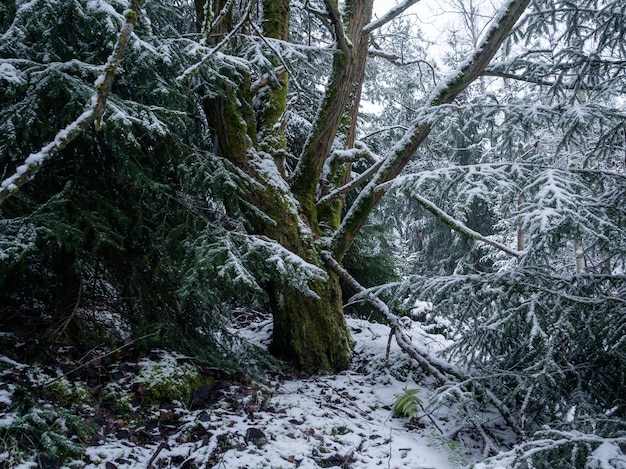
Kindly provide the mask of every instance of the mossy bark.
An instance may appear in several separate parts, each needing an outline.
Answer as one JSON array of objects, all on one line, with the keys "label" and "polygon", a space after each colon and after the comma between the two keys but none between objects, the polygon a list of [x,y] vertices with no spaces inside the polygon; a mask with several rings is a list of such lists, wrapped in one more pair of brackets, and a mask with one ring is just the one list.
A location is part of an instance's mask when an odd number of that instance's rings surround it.
[{"label": "mossy bark", "polygon": [[291,360],[297,355],[299,367],[310,372],[335,371],[346,368],[350,364],[352,345],[352,341],[343,316],[341,292],[337,277],[334,273],[329,273],[329,280],[325,282],[316,282],[311,286],[320,298],[312,298],[284,285],[274,285],[270,292],[270,301],[275,312],[288,312],[288,314],[274,314],[274,332],[270,350],[275,356]]},{"label": "mossy bark", "polygon": [[[204,108],[209,124],[217,138],[217,152],[232,162],[261,184],[259,189],[249,188],[252,192],[248,201],[258,208],[259,212],[250,211],[247,221],[252,232],[269,237],[309,263],[325,269],[314,238],[315,229],[300,211],[286,183],[277,185],[276,180],[285,175],[281,160],[287,152],[287,145],[281,122],[287,103],[288,76],[279,59],[275,58],[275,72],[253,91],[247,77],[239,81],[238,89],[225,89],[222,97],[205,101]],[[335,274],[328,271],[328,280],[312,280],[308,286],[316,295],[305,293],[289,282],[272,282],[266,285],[274,322],[274,329],[271,352],[308,372],[337,371],[346,368],[350,362],[352,343],[343,313],[340,286]],[[264,35],[283,40],[288,40],[289,0],[264,0]],[[269,175],[266,163],[254,164],[263,158],[266,153],[274,158],[276,173]]]},{"label": "mossy bark", "polygon": [[[270,351],[278,357],[289,361],[309,373],[325,371],[339,371],[349,366],[352,349],[352,342],[343,313],[342,292],[335,274],[329,271],[327,281],[310,281],[309,288],[316,293],[317,298],[306,294],[287,282],[267,284],[267,290],[270,300],[274,327]],[[326,270],[325,265],[320,256],[312,233],[302,224],[291,198],[274,186],[259,173],[254,177],[264,185],[264,189],[255,194],[254,203],[269,218],[258,218],[251,220],[254,231],[274,239],[283,246],[309,263]]]},{"label": "mossy bark", "polygon": [[[343,205],[343,200],[339,199],[324,207],[321,214],[316,204],[316,195],[322,172],[336,137],[342,134],[347,138],[348,149],[352,146],[356,119],[354,123],[350,121],[355,116],[358,109],[367,56],[369,35],[362,30],[371,19],[374,0],[352,0],[346,2],[344,10],[347,21],[345,26],[339,16],[338,1],[327,2],[327,6],[335,31],[338,47],[333,59],[332,73],[310,135],[301,154],[299,163],[296,169],[292,184],[294,194],[301,204],[303,212],[315,230],[320,233],[319,224],[335,227]],[[349,174],[349,164],[344,164],[342,169],[337,168],[331,174],[334,183],[346,181]]]},{"label": "mossy bark", "polygon": [[[258,141],[260,149],[272,155],[281,175],[285,178],[285,161],[287,144],[284,132],[284,122],[281,122],[286,109],[289,80],[289,76],[283,64],[278,58],[274,57],[271,61],[276,68],[276,72],[273,77],[269,77],[264,85],[259,91],[259,95],[257,101],[262,103],[257,112],[257,124],[259,131]],[[264,0],[263,5],[264,18],[263,25],[264,34],[268,37],[289,41],[290,0]]]}]

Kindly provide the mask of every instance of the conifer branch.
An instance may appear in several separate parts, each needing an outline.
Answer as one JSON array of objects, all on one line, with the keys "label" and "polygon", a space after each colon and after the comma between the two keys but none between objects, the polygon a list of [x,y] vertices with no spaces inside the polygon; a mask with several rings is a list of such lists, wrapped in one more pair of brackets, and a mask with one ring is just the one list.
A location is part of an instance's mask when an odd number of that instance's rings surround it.
[{"label": "conifer branch", "polygon": [[17,167],[15,173],[0,184],[0,204],[16,192],[25,184],[30,181],[46,162],[61,151],[95,121],[96,130],[100,129],[101,121],[112,86],[125,50],[137,20],[143,15],[142,8],[146,0],[131,0],[128,8],[124,13],[125,21],[121,27],[115,47],[103,69],[103,74],[96,80],[95,85],[97,92],[91,99],[91,108],[84,112],[73,122],[57,133],[54,140],[35,153],[30,154],[23,164]]},{"label": "conifer branch", "polygon": [[252,8],[255,2],[251,1],[245,11],[244,14],[239,22],[222,40],[200,59],[201,60],[189,67],[179,76],[175,79],[179,82],[183,82],[189,79],[190,77],[198,72],[200,66],[204,64],[209,60],[220,50],[227,44],[229,43],[232,38],[242,30],[244,25],[248,22]]},{"label": "conifer branch", "polygon": [[412,197],[427,210],[432,213],[435,217],[455,231],[471,239],[479,241],[489,245],[519,260],[527,253],[515,250],[499,242],[492,240],[473,230],[438,207],[431,201],[417,194],[413,194]]}]

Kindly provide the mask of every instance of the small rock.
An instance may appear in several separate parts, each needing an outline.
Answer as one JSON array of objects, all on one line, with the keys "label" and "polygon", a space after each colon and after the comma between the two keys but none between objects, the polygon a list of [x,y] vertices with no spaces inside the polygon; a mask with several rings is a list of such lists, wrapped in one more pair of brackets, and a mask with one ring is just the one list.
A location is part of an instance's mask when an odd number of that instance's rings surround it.
[{"label": "small rock", "polygon": [[209,413],[203,410],[203,411],[198,414],[197,419],[202,422],[207,422],[211,420]]},{"label": "small rock", "polygon": [[256,428],[247,428],[245,439],[246,443],[251,442],[257,446],[261,445],[267,441],[264,433],[260,430]]}]

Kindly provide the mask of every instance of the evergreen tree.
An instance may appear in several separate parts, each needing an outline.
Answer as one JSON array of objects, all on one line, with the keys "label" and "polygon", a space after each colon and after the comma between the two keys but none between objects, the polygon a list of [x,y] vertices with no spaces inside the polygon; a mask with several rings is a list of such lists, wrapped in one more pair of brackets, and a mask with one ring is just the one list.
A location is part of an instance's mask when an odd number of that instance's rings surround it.
[{"label": "evergreen tree", "polygon": [[[13,17],[6,16],[3,31],[3,67],[13,82],[5,101],[24,105],[52,96],[41,86],[28,87],[30,76],[50,78],[62,68],[60,80],[49,80],[49,86],[73,86],[67,96],[46,105],[28,107],[39,120],[29,127],[26,120],[13,122],[13,116],[26,117],[16,106],[6,111],[18,141],[17,130],[32,129],[43,133],[37,138],[25,137],[31,146],[20,151],[7,147],[7,175],[0,189],[2,199],[36,178],[2,209],[5,220],[22,220],[54,200],[71,209],[53,208],[69,229],[55,228],[53,238],[72,233],[73,238],[65,239],[42,259],[46,264],[63,265],[53,269],[61,287],[59,317],[73,316],[71,304],[80,304],[84,258],[92,259],[106,243],[122,262],[113,284],[119,298],[128,298],[139,322],[175,317],[180,324],[199,313],[189,298],[186,278],[200,280],[211,265],[224,280],[266,296],[274,317],[273,352],[311,371],[346,367],[350,359],[350,340],[342,312],[340,287],[335,273],[326,268],[321,251],[327,249],[340,261],[383,194],[377,186],[396,177],[430,131],[431,125],[418,120],[407,131],[407,136],[364,176],[373,175],[347,212],[343,210],[345,189],[333,190],[350,181],[351,160],[335,150],[353,149],[370,34],[414,3],[409,1],[371,25],[372,0],[306,6],[310,15],[316,16],[328,32],[307,36],[313,46],[289,42],[291,2],[211,2],[198,1],[174,11],[157,2],[145,12],[142,2],[131,2],[124,12],[118,3],[65,3],[52,5],[42,1],[41,15],[32,15],[31,4],[16,4]],[[301,117],[310,123],[304,142],[284,134],[289,90],[302,91],[290,70],[300,61],[323,56],[319,49],[330,36],[335,44],[328,80],[316,113]],[[526,7],[524,1],[508,4],[480,49],[430,98],[430,106],[448,103],[481,73]],[[149,284],[166,277],[166,286],[178,283],[180,255],[164,250],[193,246],[193,258],[203,266],[188,269],[182,290],[160,286],[147,295],[141,278]],[[61,25],[73,33],[58,34],[59,41],[48,44],[41,32],[53,29],[57,9],[66,16]],[[4,276],[8,278],[42,237],[28,234],[33,243],[13,255]],[[166,211],[175,204],[184,223],[192,216],[197,224],[189,233],[167,226],[178,219]],[[212,208],[223,206],[227,228],[213,222]],[[163,235],[185,232],[178,242],[153,240],[160,227]],[[108,208],[90,211],[96,193]],[[190,185],[188,169],[193,166],[193,174],[205,184]],[[98,164],[88,163],[82,155],[97,155]],[[78,77],[63,70],[70,65],[78,68]],[[43,74],[28,67],[31,62],[42,65]],[[164,257],[174,262],[170,270],[161,265]],[[97,272],[114,268],[99,262]],[[50,189],[37,178],[51,178]],[[97,28],[93,12],[104,24]],[[296,148],[287,147],[288,141],[298,141]],[[50,170],[39,173],[44,163]],[[89,85],[95,79],[97,92]]]},{"label": "evergreen tree", "polygon": [[[372,1],[203,1],[170,3],[64,0],[9,1],[0,6],[0,132],[2,222],[0,232],[3,320],[21,319],[32,313],[56,326],[55,332],[76,335],[70,328],[101,323],[105,312],[133,331],[160,325],[208,340],[224,324],[220,315],[234,304],[268,305],[275,319],[271,351],[309,371],[343,369],[349,364],[351,342],[343,316],[341,284],[371,302],[390,324],[397,340],[417,364],[438,379],[442,398],[453,397],[468,414],[467,424],[485,438],[485,454],[500,453],[487,463],[542,466],[596,464],[601,445],[623,446],[624,304],[624,122],[623,9],[620,4],[585,0],[580,4],[519,0],[505,2],[483,34],[449,57],[450,70],[423,65],[428,58],[423,46],[408,49],[415,62],[373,86],[364,84],[368,72],[375,76],[381,60],[409,63],[400,52],[412,25],[402,18],[383,34],[380,30],[416,2],[408,0],[371,22]],[[387,246],[421,246],[408,280],[366,290],[340,266],[362,267],[368,227],[394,219],[400,207],[422,219],[394,222],[391,236],[366,249],[385,255]],[[454,345],[435,358],[403,334],[396,313],[406,314],[417,300],[433,302],[432,317],[445,317]],[[362,93],[386,107],[379,117],[358,113]],[[496,442],[502,420],[517,434],[517,451]],[[500,418],[481,422],[478,411],[497,409]],[[402,202],[380,206],[383,196],[393,190]],[[391,310],[377,296],[394,299]]]}]

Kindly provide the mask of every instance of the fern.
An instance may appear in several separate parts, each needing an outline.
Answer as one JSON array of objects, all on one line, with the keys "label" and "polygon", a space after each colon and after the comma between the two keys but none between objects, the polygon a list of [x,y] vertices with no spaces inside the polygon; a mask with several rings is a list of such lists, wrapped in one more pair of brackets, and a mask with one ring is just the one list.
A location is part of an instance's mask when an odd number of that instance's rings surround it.
[{"label": "fern", "polygon": [[422,401],[417,396],[419,389],[416,388],[410,389],[405,388],[402,394],[398,395],[396,398],[392,408],[392,412],[394,416],[411,418],[417,415],[418,411],[422,404]]}]

